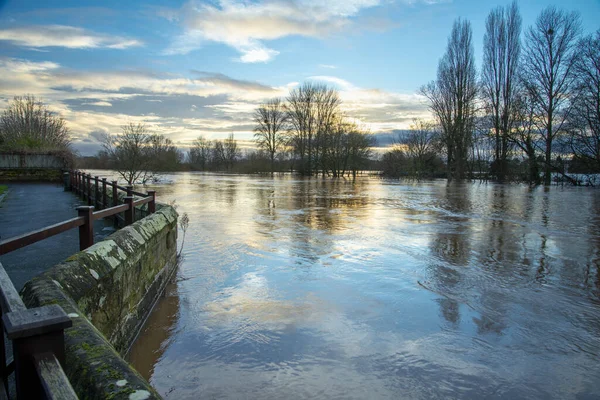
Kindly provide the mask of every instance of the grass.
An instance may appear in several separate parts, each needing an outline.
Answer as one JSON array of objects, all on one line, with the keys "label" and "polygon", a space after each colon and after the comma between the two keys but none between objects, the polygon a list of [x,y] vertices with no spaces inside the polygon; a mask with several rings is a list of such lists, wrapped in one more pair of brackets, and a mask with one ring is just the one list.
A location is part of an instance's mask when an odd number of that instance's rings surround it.
[{"label": "grass", "polygon": [[4,194],[8,189],[9,188],[5,185],[0,185],[0,195]]}]

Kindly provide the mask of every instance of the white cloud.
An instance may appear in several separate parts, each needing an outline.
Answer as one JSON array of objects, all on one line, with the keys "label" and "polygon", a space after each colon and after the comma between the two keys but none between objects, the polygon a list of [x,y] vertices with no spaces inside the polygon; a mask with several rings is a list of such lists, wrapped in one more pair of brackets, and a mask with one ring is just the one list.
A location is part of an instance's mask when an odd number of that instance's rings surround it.
[{"label": "white cloud", "polygon": [[110,102],[104,101],[98,101],[96,102],[85,102],[81,104],[86,105],[102,106],[106,107],[112,107],[112,105]]},{"label": "white cloud", "polygon": [[270,49],[257,42],[252,42],[246,46],[241,46],[237,49],[243,54],[240,58],[240,62],[246,63],[267,62],[273,59],[279,52],[275,50]]},{"label": "white cloud", "polygon": [[337,69],[337,66],[333,65],[325,64],[320,64],[318,65],[320,68],[331,69]]},{"label": "white cloud", "polygon": [[182,21],[185,32],[166,50],[166,54],[187,53],[202,46],[205,41],[224,43],[241,53],[240,62],[267,62],[277,55],[278,51],[265,46],[263,42],[293,35],[316,37],[323,37],[339,31],[351,24],[351,20],[362,10],[379,5],[380,0],[336,0],[332,1],[306,0],[249,2],[236,0],[219,0],[216,5],[188,3],[182,8],[180,18],[174,19],[172,13],[166,14],[171,21],[178,20]]},{"label": "white cloud", "polygon": [[88,31],[84,29],[76,27],[59,25],[36,25],[32,26],[28,26],[0,29],[0,41],[7,41],[16,45],[33,48],[58,47],[75,48],[79,49],[96,48],[124,49],[143,45],[142,42],[134,39],[100,34]]}]

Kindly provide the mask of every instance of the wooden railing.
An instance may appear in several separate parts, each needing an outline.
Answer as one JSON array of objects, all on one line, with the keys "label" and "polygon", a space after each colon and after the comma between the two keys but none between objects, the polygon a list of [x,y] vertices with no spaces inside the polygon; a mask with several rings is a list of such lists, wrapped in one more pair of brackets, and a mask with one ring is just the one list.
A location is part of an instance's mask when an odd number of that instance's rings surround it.
[{"label": "wooden railing", "polygon": [[[15,396],[10,396],[8,378],[14,372],[15,378],[16,399],[78,399],[63,369],[65,357],[64,329],[72,327],[72,321],[60,306],[55,304],[35,308],[27,309],[1,263],[0,265],[0,327],[2,331],[0,335],[0,399],[15,398]],[[5,350],[5,335],[12,344],[13,359],[7,360]]]},{"label": "wooden railing", "polygon": [[[117,181],[107,182],[106,177],[100,180],[98,176],[93,177],[80,171],[69,171],[65,181],[67,189],[72,191],[87,201],[88,206],[77,207],[78,216],[74,218],[15,237],[0,241],[0,255],[5,254],[74,228],[79,228],[79,237],[80,251],[90,247],[94,242],[93,222],[101,218],[114,217],[115,225],[118,225],[118,218],[122,218],[123,225],[131,225],[135,220],[136,207],[148,203],[146,214],[155,213],[156,205],[156,192],[151,190],[146,193],[137,192],[130,186],[125,187],[117,185]],[[119,205],[119,189],[127,194],[123,199],[123,203]],[[108,190],[111,191],[110,200]]]},{"label": "wooden railing", "polygon": [[[60,306],[55,304],[35,308],[27,309],[1,263],[0,266],[0,328],[3,332],[0,336],[0,400],[15,397],[9,395],[8,377],[14,372],[15,377],[16,399],[78,399],[64,372],[65,354],[64,330],[72,326],[72,321]],[[0,242],[0,255],[10,252],[74,228],[79,228],[79,237],[80,251],[94,244],[94,220],[113,216],[116,225],[120,213],[125,226],[135,222],[136,207],[147,204],[147,214],[154,213],[156,208],[156,192],[151,190],[146,193],[135,192],[132,187],[118,186],[116,181],[109,182],[79,171],[70,171],[65,174],[65,186],[88,201],[88,206],[77,207],[78,216],[68,220]],[[7,361],[5,350],[5,336],[12,342],[13,358]],[[127,194],[119,205],[119,190]],[[112,192],[109,200],[108,187]]]}]

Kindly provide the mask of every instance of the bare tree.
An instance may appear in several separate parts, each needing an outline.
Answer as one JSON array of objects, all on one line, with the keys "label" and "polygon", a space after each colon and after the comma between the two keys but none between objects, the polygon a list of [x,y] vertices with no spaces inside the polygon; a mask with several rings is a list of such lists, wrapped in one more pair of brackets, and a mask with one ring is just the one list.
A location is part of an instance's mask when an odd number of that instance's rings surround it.
[{"label": "bare tree", "polygon": [[576,82],[576,94],[571,115],[571,134],[569,138],[569,148],[578,162],[582,163],[585,169],[589,171],[600,172],[600,29],[593,34],[583,38],[578,45],[577,52],[579,56],[575,64]]},{"label": "bare tree", "polygon": [[438,148],[439,133],[436,124],[432,121],[427,121],[420,119],[414,119],[409,132],[400,142],[405,146],[407,155],[412,161],[413,173],[419,179],[428,173],[426,172],[436,159],[436,151]]},{"label": "bare tree", "polygon": [[212,168],[219,170],[223,166],[227,166],[227,159],[224,146],[223,141],[219,140],[213,140],[213,146],[211,150]]},{"label": "bare tree", "polygon": [[518,87],[518,72],[521,47],[520,37],[522,20],[515,0],[510,6],[497,8],[489,14],[486,23],[486,32],[484,36],[484,51],[482,75],[482,85],[484,101],[492,121],[492,128],[495,141],[494,163],[492,165],[492,171],[498,181],[503,182],[507,173],[507,161],[509,150],[509,136],[515,121],[515,103]]},{"label": "bare tree", "polygon": [[540,183],[539,168],[537,158],[537,128],[535,124],[536,119],[535,104],[529,96],[527,90],[522,90],[518,95],[515,102],[515,127],[510,134],[511,141],[518,146],[527,158],[527,175],[525,179],[530,185],[536,185]]},{"label": "bare tree", "polygon": [[255,124],[254,134],[258,148],[263,150],[269,154],[271,166],[271,173],[274,173],[274,163],[277,154],[285,148],[287,140],[287,122],[288,116],[281,99],[276,98],[261,105],[254,113],[253,117]]},{"label": "bare tree", "polygon": [[171,139],[159,134],[154,134],[150,136],[147,149],[152,173],[156,176],[159,171],[176,171],[183,160],[183,154],[174,144]]},{"label": "bare tree", "polygon": [[290,123],[291,143],[297,156],[299,157],[299,172],[304,175],[312,174],[312,141],[316,131],[316,124],[314,112],[314,106],[317,88],[315,84],[310,82],[306,82],[291,91],[288,97],[287,111]]},{"label": "bare tree", "polygon": [[226,166],[229,171],[241,156],[241,152],[238,146],[237,142],[234,138],[234,134],[232,133],[223,141],[224,147],[224,157]]},{"label": "bare tree", "polygon": [[151,157],[149,156],[148,147],[151,141],[151,137],[145,124],[141,123],[136,124],[130,123],[122,127],[122,133],[118,135],[107,134],[103,143],[103,147],[113,163],[115,169],[122,178],[130,185],[139,182],[144,183],[152,177],[151,166]]},{"label": "bare tree", "polygon": [[340,102],[337,90],[324,85],[311,82],[307,82],[289,92],[287,108],[291,134],[291,142],[295,152],[300,159],[300,173],[311,176],[322,155],[322,145],[326,141],[325,137],[330,130],[336,114],[338,114]]},{"label": "bare tree", "polygon": [[341,101],[338,93],[335,89],[320,85],[317,89],[316,96],[316,100],[314,104],[315,108],[316,135],[313,141],[312,150],[313,166],[322,168],[321,169],[324,176],[326,172],[326,168],[323,161],[327,149],[326,147],[331,144],[331,140],[328,140],[328,136],[334,133],[336,124],[346,128],[350,128],[350,124],[345,120],[340,111],[340,107]]},{"label": "bare tree", "polygon": [[210,163],[211,159],[211,141],[206,139],[202,136],[200,136],[196,139],[195,139],[189,151],[188,156],[188,161],[196,168],[198,168],[203,171],[207,169]]},{"label": "bare tree", "polygon": [[357,172],[363,170],[367,165],[372,154],[372,148],[375,144],[375,140],[371,132],[354,124],[353,127],[348,133],[348,157],[347,162],[344,166],[344,170],[351,172],[353,177],[356,178]]},{"label": "bare tree", "polygon": [[322,131],[320,141],[320,163],[323,173],[330,174],[335,178],[343,176],[347,167],[348,161],[350,155],[349,136],[350,132],[356,129],[355,125],[348,122],[338,115],[330,124],[326,133]]},{"label": "bare tree", "polygon": [[38,99],[30,95],[15,97],[0,117],[0,146],[13,150],[21,150],[30,149],[70,151],[71,141],[69,131],[64,120],[50,110]]},{"label": "bare tree", "polygon": [[545,146],[544,185],[550,185],[551,181],[553,142],[556,136],[563,131],[564,124],[568,117],[570,103],[568,99],[572,96],[576,81],[575,67],[577,56],[576,52],[578,39],[581,29],[580,16],[574,12],[568,13],[551,6],[542,11],[535,23],[526,33],[525,52],[523,66],[523,80],[535,108],[537,126]]},{"label": "bare tree", "polygon": [[454,178],[461,179],[465,177],[467,170],[467,161],[471,144],[477,92],[476,72],[473,51],[471,26],[469,22],[459,19],[454,23],[445,54],[439,63],[437,80],[422,87],[420,91],[429,101],[430,108],[441,127],[442,140],[446,148],[448,163],[448,179]]}]

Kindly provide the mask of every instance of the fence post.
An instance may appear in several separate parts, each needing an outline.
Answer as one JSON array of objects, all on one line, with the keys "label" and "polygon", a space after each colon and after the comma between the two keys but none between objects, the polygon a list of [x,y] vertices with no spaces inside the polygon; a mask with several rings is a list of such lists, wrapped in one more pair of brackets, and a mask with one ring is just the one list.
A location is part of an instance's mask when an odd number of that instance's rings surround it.
[{"label": "fence post", "polygon": [[100,177],[96,176],[94,178],[95,183],[94,200],[94,205],[96,209],[99,209],[99,200],[100,202],[99,195],[99,178]]},{"label": "fence post", "polygon": [[150,190],[146,193],[149,194],[147,195],[152,197],[152,199],[148,204],[148,210],[150,214],[156,213],[155,212],[156,208],[156,191],[154,190]]},{"label": "fence post", "polygon": [[106,187],[107,183],[107,179],[106,178],[102,178],[102,209],[108,208],[107,195]]},{"label": "fence post", "polygon": [[[118,194],[117,181],[113,180],[112,183],[112,188],[113,206],[118,206],[119,201]],[[118,214],[113,215],[114,221],[114,227],[117,228],[119,223],[118,218]]]},{"label": "fence post", "polygon": [[81,190],[81,171],[77,171],[77,178],[76,176],[77,182],[77,194],[78,194],[80,198],[82,193]]},{"label": "fence post", "polygon": [[133,204],[134,200],[134,196],[126,196],[124,199],[126,205],[127,203],[129,207],[127,211],[125,211],[125,226],[129,225],[133,223],[135,218],[135,209]]},{"label": "fence post", "polygon": [[76,194],[80,193],[79,192],[78,177],[79,179],[79,171],[76,170],[74,174],[74,185]]},{"label": "fence post", "polygon": [[91,174],[88,174],[87,177],[87,195],[88,205],[92,206],[91,188]]},{"label": "fence post", "polygon": [[119,204],[118,191],[117,185],[117,181],[112,181],[112,200],[113,206],[117,206]]},{"label": "fence post", "polygon": [[45,398],[44,391],[36,371],[35,356],[45,353],[53,353],[64,369],[65,356],[64,329],[72,326],[72,322],[61,307],[56,304],[46,306],[16,311],[3,315],[4,326],[7,337],[12,340],[15,368],[15,378],[17,399],[32,399]]},{"label": "fence post", "polygon": [[80,217],[85,217],[85,223],[79,227],[79,233],[80,251],[84,250],[94,244],[93,220],[93,216],[92,214],[94,210],[94,206],[82,206],[77,208],[79,218]]},{"label": "fence post", "polygon": [[126,190],[127,196],[133,196],[133,186],[126,186]]}]

